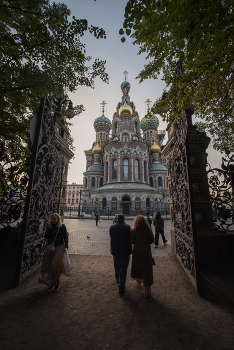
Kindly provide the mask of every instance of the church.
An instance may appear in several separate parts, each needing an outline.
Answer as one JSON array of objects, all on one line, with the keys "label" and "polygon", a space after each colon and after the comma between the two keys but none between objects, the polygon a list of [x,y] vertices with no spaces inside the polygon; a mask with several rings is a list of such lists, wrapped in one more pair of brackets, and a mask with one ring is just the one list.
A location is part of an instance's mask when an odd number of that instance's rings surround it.
[{"label": "church", "polygon": [[94,120],[94,126],[96,133],[96,139],[91,149],[84,151],[86,156],[86,170],[83,174],[83,210],[87,213],[91,214],[98,209],[100,215],[113,215],[121,212],[128,216],[134,216],[140,214],[144,215],[149,211],[153,216],[158,209],[165,215],[168,207],[168,191],[167,178],[166,159],[161,153],[161,149],[165,135],[165,130],[158,130],[159,124],[159,119],[151,113],[148,99],[148,111],[141,121],[133,102],[130,99],[129,92],[131,87],[129,82],[125,81],[121,84],[122,100],[117,105],[111,122],[105,115],[105,101],[102,102],[102,115]]}]

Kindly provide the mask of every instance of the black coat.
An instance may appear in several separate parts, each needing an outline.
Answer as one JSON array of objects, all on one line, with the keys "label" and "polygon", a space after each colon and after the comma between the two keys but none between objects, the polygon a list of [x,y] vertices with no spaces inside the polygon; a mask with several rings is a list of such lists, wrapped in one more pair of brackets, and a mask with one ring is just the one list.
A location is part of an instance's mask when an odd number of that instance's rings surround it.
[{"label": "black coat", "polygon": [[133,253],[132,252],[132,245],[130,242],[130,240],[131,226],[125,223],[126,222],[117,221],[117,223],[113,225],[111,225],[110,230],[110,237],[111,241],[110,242],[111,254],[114,256],[128,256]]},{"label": "black coat", "polygon": [[[68,236],[66,227],[63,223],[61,227],[50,227],[48,226],[46,230],[45,237],[47,240],[48,244],[54,243],[55,247],[59,246],[63,244],[65,245],[65,248],[68,248]],[[55,238],[56,234],[57,234],[56,240]],[[55,242],[54,242],[54,238],[55,240]]]}]

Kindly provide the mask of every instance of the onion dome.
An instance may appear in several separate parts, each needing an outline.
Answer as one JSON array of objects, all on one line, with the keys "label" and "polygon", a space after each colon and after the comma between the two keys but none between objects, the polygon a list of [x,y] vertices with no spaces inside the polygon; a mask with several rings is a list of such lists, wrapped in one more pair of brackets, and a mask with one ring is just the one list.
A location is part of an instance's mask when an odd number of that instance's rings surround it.
[{"label": "onion dome", "polygon": [[102,116],[95,119],[94,123],[94,127],[96,131],[99,129],[106,129],[110,130],[111,128],[111,122],[108,118],[103,115]]},{"label": "onion dome", "polygon": [[124,81],[123,83],[122,81],[121,88],[122,92],[125,88],[126,89],[129,91],[131,87],[130,83],[126,81]]},{"label": "onion dome", "polygon": [[159,119],[155,116],[149,112],[145,116],[141,121],[141,126],[142,130],[143,130],[148,127],[153,127],[158,128],[159,124]]},{"label": "onion dome", "polygon": [[154,162],[151,166],[150,164],[149,171],[149,172],[154,171],[159,171],[157,170],[163,171],[167,171],[167,168],[163,165],[157,162]]},{"label": "onion dome", "polygon": [[157,145],[155,141],[154,140],[154,144],[151,146],[150,151],[152,153],[160,153],[161,151],[160,147]]},{"label": "onion dome", "polygon": [[132,108],[128,105],[127,104],[125,100],[125,104],[120,107],[119,110],[119,116],[123,115],[124,114],[132,115]]},{"label": "onion dome", "polygon": [[97,145],[93,147],[92,152],[95,154],[101,154],[102,153],[102,149],[97,143]]}]

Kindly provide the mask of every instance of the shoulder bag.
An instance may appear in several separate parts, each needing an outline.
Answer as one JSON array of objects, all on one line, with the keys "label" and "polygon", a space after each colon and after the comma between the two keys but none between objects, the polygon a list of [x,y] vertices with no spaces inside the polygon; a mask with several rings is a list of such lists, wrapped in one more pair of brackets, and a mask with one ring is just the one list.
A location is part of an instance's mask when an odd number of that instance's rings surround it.
[{"label": "shoulder bag", "polygon": [[53,242],[53,243],[50,244],[45,247],[45,249],[44,254],[50,254],[54,252],[55,251],[55,247],[54,243],[58,234],[60,230],[60,227],[57,233]]}]

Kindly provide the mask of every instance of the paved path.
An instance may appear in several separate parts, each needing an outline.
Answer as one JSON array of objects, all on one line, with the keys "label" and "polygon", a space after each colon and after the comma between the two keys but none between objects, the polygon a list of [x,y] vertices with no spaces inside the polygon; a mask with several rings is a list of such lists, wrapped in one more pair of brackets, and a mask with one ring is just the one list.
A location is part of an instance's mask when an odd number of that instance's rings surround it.
[{"label": "paved path", "polygon": [[[96,227],[94,218],[93,220],[86,219],[82,220],[76,219],[65,219],[64,223],[66,226],[69,233],[69,254],[90,255],[110,255],[110,244],[109,229],[112,223],[112,220],[104,220]],[[170,230],[171,220],[165,220],[165,236],[167,240],[167,246],[163,245],[161,237],[159,239],[159,247],[155,249],[153,243],[151,246],[153,256],[163,255],[166,253],[171,252],[171,243]],[[125,220],[126,223],[130,224],[133,229],[133,220]],[[154,226],[153,229],[154,232]]]}]

